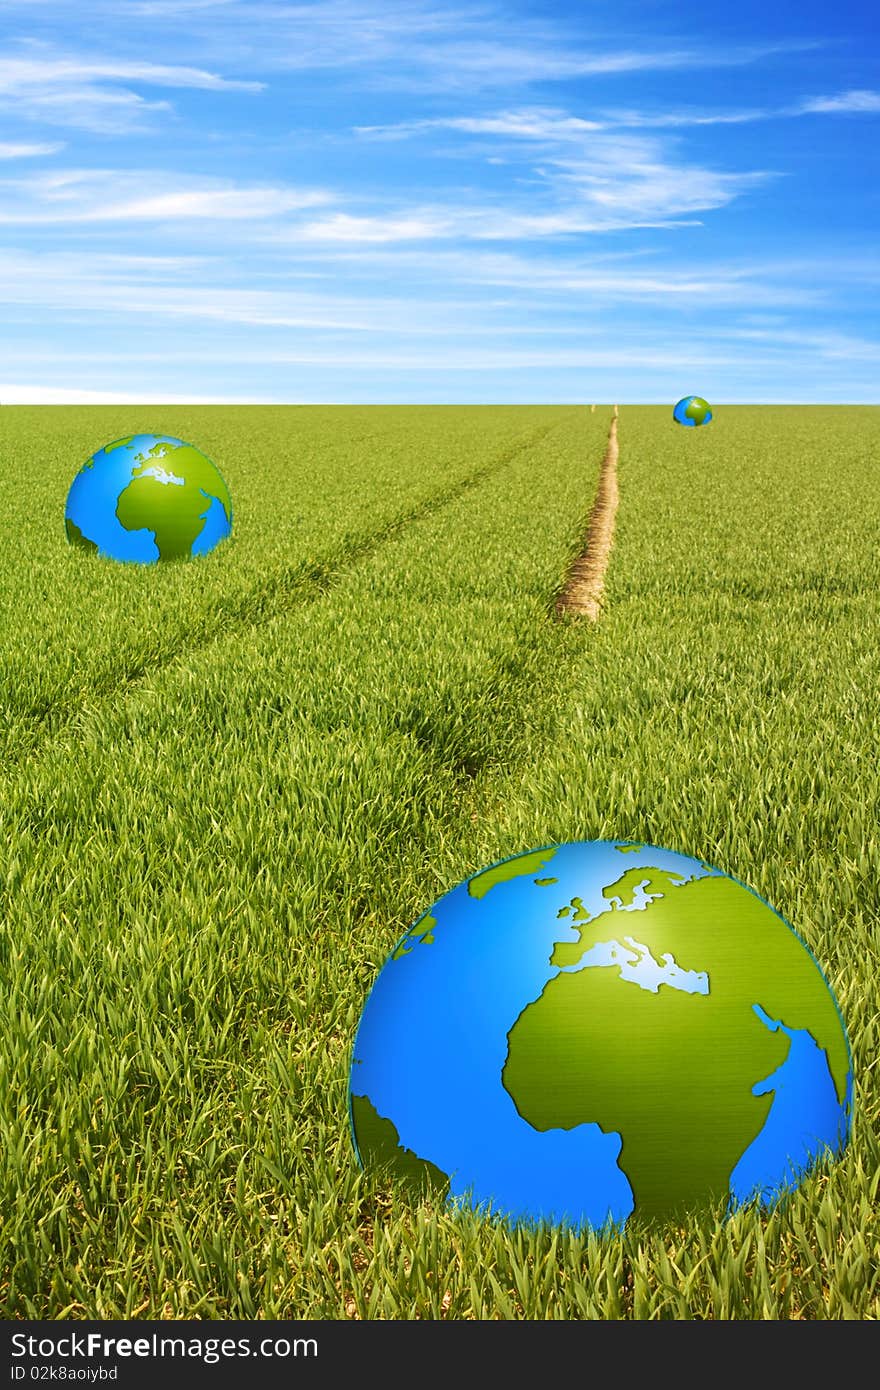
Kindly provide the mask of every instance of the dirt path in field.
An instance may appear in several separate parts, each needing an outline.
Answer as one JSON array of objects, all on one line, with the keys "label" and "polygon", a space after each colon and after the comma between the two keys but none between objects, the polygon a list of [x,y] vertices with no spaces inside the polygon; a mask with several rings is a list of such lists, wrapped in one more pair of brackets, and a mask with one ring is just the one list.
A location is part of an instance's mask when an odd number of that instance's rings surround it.
[{"label": "dirt path in field", "polygon": [[618,408],[614,405],[606,450],[601,467],[596,495],[590,515],[584,549],[572,564],[565,585],[556,602],[556,613],[560,616],[570,614],[596,621],[601,613],[605,573],[608,565],[619,498],[617,477],[618,449],[617,430]]}]

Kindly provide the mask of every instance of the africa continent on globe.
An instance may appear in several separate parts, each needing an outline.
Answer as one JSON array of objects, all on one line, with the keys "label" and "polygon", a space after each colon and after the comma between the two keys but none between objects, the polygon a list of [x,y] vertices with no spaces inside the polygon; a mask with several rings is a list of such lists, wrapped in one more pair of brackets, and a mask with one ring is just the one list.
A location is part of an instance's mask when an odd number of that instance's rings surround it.
[{"label": "africa continent on globe", "polygon": [[673,410],[673,418],[678,424],[691,427],[707,424],[712,420],[712,410],[708,403],[703,398],[696,396],[688,396],[678,401]]},{"label": "africa continent on globe", "polygon": [[141,434],[117,440],[96,452],[81,468],[69,489],[65,510],[65,525],[69,542],[117,560],[143,563],[201,555],[210,551],[231,532],[232,512],[230,493],[216,466],[196,448],[173,437]]},{"label": "africa continent on globe", "polygon": [[426,1183],[452,1201],[520,1222],[547,1221],[572,1227],[621,1227],[630,1215],[664,1217],[719,1199],[730,1210],[754,1197],[768,1205],[801,1179],[818,1158],[842,1150],[849,1134],[852,1086],[850,1050],[837,1004],[814,958],[785,920],[746,886],[700,861],[648,845],[593,840],[548,847],[497,864],[451,890],[404,935],[379,975],[363,1010],[351,1061],[350,1110],[356,1150],[365,1167],[383,1165],[400,1177]]}]

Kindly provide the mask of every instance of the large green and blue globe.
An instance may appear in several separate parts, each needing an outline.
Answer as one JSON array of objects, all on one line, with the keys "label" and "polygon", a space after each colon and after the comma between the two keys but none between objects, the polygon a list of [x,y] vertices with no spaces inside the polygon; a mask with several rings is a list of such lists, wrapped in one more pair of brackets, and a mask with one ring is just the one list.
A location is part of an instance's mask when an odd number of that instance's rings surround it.
[{"label": "large green and blue globe", "polygon": [[148,564],[163,559],[175,559],[206,554],[230,533],[232,524],[231,496],[221,474],[212,461],[193,446],[173,437],[139,434],[109,443],[86,461],[73,480],[66,500],[65,521],[68,541],[118,561]]},{"label": "large green and blue globe", "polygon": [[679,400],[673,408],[673,418],[676,423],[688,427],[695,427],[709,423],[713,418],[710,404],[701,397],[691,395]]},{"label": "large green and blue globe", "polygon": [[521,1223],[548,1222],[571,1228],[620,1229],[630,1216],[671,1217],[720,1200],[729,1212],[752,1198],[769,1205],[798,1183],[819,1158],[842,1151],[850,1129],[852,1078],[850,1051],[840,1011],[816,961],[790,925],[748,887],[699,860],[642,843],[572,842],[524,853],[488,868],[444,895],[401,939],[369,993],[356,1036],[350,1076],[350,1112],[356,1150],[363,1165],[429,1184],[451,1201]]}]

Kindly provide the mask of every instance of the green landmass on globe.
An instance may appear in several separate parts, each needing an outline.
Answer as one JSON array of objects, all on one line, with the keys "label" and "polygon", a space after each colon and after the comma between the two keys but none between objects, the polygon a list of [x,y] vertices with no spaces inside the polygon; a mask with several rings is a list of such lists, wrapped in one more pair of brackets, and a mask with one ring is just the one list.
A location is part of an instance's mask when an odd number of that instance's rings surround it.
[{"label": "green landmass on globe", "polygon": [[685,409],[685,413],[688,417],[694,419],[698,424],[702,424],[710,410],[708,403],[701,398],[697,397],[693,397],[689,402]]},{"label": "green landmass on globe", "polygon": [[86,550],[96,554],[100,551],[96,543],[85,536],[75,522],[69,516],[65,518],[65,527],[68,540],[72,544],[78,546]]},{"label": "green landmass on globe", "polygon": [[397,1129],[391,1121],[379,1115],[367,1097],[353,1096],[351,1100],[353,1121],[362,1160],[367,1167],[386,1167],[393,1172],[395,1179],[416,1190],[427,1190],[444,1199],[449,1190],[449,1177],[435,1165],[421,1158],[401,1145]]},{"label": "green landmass on globe", "polygon": [[[181,558],[190,554],[193,542],[200,532],[206,508],[205,493],[218,495],[227,513],[231,516],[231,500],[225,484],[209,460],[191,445],[181,444],[173,448],[158,442],[144,455],[137,456],[140,460],[133,470],[133,480],[119,495],[116,512],[121,524],[128,530],[148,528],[154,531],[160,558]],[[158,467],[157,458],[167,458],[167,467]],[[162,474],[168,475],[170,482],[163,479]]]},{"label": "green landmass on globe", "polygon": [[[791,931],[765,932],[766,905],[725,876],[688,880],[656,870],[632,869],[602,891],[611,907],[579,928],[579,941],[557,943],[550,962],[563,970],[547,983],[539,999],[525,1008],[510,1030],[503,1082],[523,1118],[537,1129],[570,1128],[595,1118],[624,1137],[619,1163],[629,1178],[640,1214],[649,1217],[694,1205],[709,1192],[723,1196],[738,1158],[762,1129],[772,1102],[772,1095],[754,1096],[753,1083],[781,1065],[789,1048],[784,1036],[759,1025],[744,1030],[739,1023],[756,1000],[773,1019],[783,1017],[790,1028],[807,1029],[826,1053],[841,1105],[845,1096],[848,1056],[834,1001],[818,973],[796,970],[803,949]],[[665,987],[652,992],[633,984],[626,1009],[618,1008],[621,977],[615,964],[570,972],[593,945],[618,931],[659,960],[702,970],[711,959],[711,995]],[[646,880],[645,893],[657,895],[642,911],[630,914],[635,888]],[[588,1061],[603,1052],[616,1060],[612,1067],[592,1067]],[[705,1013],[695,1031],[689,1014],[697,1008]],[[706,938],[706,921],[713,922],[711,941]]]},{"label": "green landmass on globe", "polygon": [[489,890],[497,885],[519,876],[530,875],[537,872],[551,862],[555,851],[551,849],[521,856],[516,859],[503,862],[471,878],[468,883],[468,891],[474,898],[482,898]]},{"label": "green landmass on globe", "polygon": [[432,944],[434,939],[433,932],[437,925],[436,918],[429,914],[424,914],[403,938],[394,951],[393,958],[398,959],[409,952],[416,943]]}]

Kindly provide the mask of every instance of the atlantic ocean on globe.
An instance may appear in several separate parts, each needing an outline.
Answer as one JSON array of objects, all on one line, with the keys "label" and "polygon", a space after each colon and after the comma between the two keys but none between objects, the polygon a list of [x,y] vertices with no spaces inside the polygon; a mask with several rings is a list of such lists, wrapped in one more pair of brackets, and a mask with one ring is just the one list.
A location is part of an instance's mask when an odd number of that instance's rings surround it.
[{"label": "atlantic ocean on globe", "polygon": [[676,423],[688,427],[694,427],[707,424],[713,419],[710,404],[701,397],[692,395],[683,398],[677,402],[673,409],[673,418]]},{"label": "atlantic ocean on globe", "polygon": [[118,561],[148,564],[161,560],[187,558],[208,553],[232,531],[232,508],[229,490],[214,463],[192,445],[170,436],[137,434],[107,444],[84,463],[71,484],[65,505],[65,525],[69,543]]},{"label": "atlantic ocean on globe", "polygon": [[665,1218],[720,1201],[728,1212],[753,1198],[768,1206],[796,1185],[819,1159],[841,1153],[849,1135],[852,1100],[851,1055],[840,1011],[818,964],[791,926],[748,887],[701,861],[650,845],[594,840],[532,850],[494,865],[449,891],[405,933],[382,969],[364,1005],[352,1055],[349,1101],[355,1150],[363,1165],[434,1189],[451,1203],[529,1225],[543,1221],[572,1229],[619,1230],[630,1217]]}]

